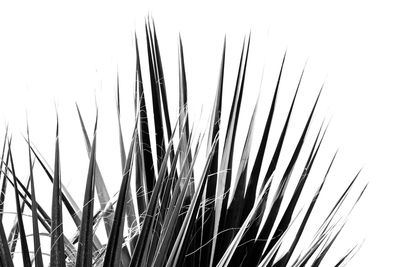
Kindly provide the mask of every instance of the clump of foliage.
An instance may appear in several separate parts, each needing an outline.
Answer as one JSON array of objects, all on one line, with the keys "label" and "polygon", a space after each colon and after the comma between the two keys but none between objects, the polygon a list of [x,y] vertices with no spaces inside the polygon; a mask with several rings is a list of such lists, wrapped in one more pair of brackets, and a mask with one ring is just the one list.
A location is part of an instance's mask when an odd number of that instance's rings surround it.
[{"label": "clump of foliage", "polygon": [[[249,123],[243,149],[235,148],[236,139],[249,51],[250,38],[243,44],[234,92],[226,129],[220,129],[224,83],[225,59],[225,42],[223,48],[219,79],[208,131],[206,158],[202,160],[202,173],[194,173],[193,169],[197,161],[204,134],[195,137],[190,128],[187,103],[187,89],[183,48],[180,41],[179,54],[179,118],[175,126],[171,124],[162,64],[157,37],[154,26],[147,23],[146,28],[147,56],[151,86],[151,98],[145,99],[141,63],[136,39],[136,80],[134,98],[136,117],[133,135],[126,154],[121,127],[119,97],[117,103],[119,124],[121,161],[124,170],[117,200],[112,198],[106,187],[99,167],[96,162],[96,146],[97,116],[92,142],[78,106],[77,110],[90,161],[88,169],[84,199],[82,210],[61,182],[58,124],[56,134],[54,171],[48,166],[38,150],[31,143],[28,130],[26,137],[29,154],[30,175],[27,185],[23,184],[15,171],[10,139],[7,134],[4,141],[1,165],[0,234],[0,267],[14,266],[13,259],[17,243],[21,246],[23,266],[44,266],[44,256],[41,245],[44,238],[51,238],[50,266],[102,266],[107,267],[122,266],[127,267],[152,266],[156,267],[187,266],[319,266],[342,230],[344,223],[339,223],[338,212],[356,181],[358,175],[354,178],[340,197],[335,200],[328,215],[316,231],[310,244],[299,251],[298,245],[329,173],[334,157],[311,200],[300,212],[296,208],[316,158],[327,129],[322,125],[310,148],[303,147],[319,99],[318,95],[295,145],[283,175],[277,176],[274,172],[278,164],[300,85],[301,77],[270,162],[264,159],[275,112],[280,81],[285,60],[284,56],[261,138],[254,147],[253,133],[257,104]],[[51,211],[46,211],[36,200],[36,180],[33,175],[33,160],[43,170],[53,186]],[[16,222],[7,237],[3,223],[4,203],[7,185],[11,185],[15,194]],[[63,208],[76,224],[77,234],[72,237],[65,236],[63,230]],[[298,165],[300,152],[307,149],[308,156],[299,178],[292,175],[294,167]],[[343,266],[355,253],[355,247],[337,259],[337,266]],[[96,230],[104,224],[107,243],[101,243]],[[237,172],[232,171],[234,153],[241,153]],[[26,223],[32,224],[33,242],[27,242]],[[148,108],[152,108],[154,132],[149,132]],[[256,154],[253,165],[249,166],[249,157],[251,150]],[[27,206],[30,210],[31,218],[22,219]],[[294,191],[288,194],[287,188],[290,182],[294,185]],[[46,235],[39,234],[39,226],[47,231]],[[99,201],[100,209],[95,211],[94,201]],[[272,191],[271,182],[277,183],[277,188]],[[282,205],[284,198],[288,199],[287,205]],[[150,141],[155,134],[155,144]],[[262,175],[263,166],[267,172]]]}]

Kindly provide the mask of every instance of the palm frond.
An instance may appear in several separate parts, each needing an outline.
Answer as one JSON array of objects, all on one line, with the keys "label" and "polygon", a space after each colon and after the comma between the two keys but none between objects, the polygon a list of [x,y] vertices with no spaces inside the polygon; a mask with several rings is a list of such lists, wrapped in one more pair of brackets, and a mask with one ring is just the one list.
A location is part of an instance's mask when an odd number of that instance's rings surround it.
[{"label": "palm frond", "polygon": [[[359,177],[359,173],[355,176],[339,198],[333,204],[328,214],[314,230],[312,239],[307,245],[300,246],[306,228],[317,211],[317,204],[326,187],[336,155],[332,155],[325,173],[319,177],[316,190],[306,191],[329,125],[322,122],[315,136],[312,131],[322,90],[318,94],[309,111],[292,148],[285,149],[302,89],[303,69],[283,122],[283,127],[278,130],[278,140],[274,145],[270,136],[277,119],[278,97],[285,74],[286,51],[283,56],[274,91],[267,105],[261,102],[259,94],[255,105],[249,108],[243,106],[250,53],[250,34],[243,42],[226,127],[221,124],[225,110],[222,104],[226,90],[226,37],[223,46],[216,91],[207,129],[196,133],[189,105],[190,89],[182,37],[178,38],[178,116],[174,125],[171,114],[161,52],[154,22],[147,19],[145,27],[146,56],[148,63],[148,77],[143,76],[137,36],[135,32],[135,84],[133,92],[134,128],[127,152],[125,147],[120,94],[121,88],[119,72],[117,74],[116,99],[119,157],[122,168],[122,180],[117,194],[112,197],[96,160],[98,122],[97,109],[93,138],[91,142],[80,108],[75,104],[89,160],[87,171],[83,207],[77,205],[72,193],[62,184],[59,127],[58,116],[56,132],[54,172],[31,140],[28,125],[26,141],[28,145],[29,167],[28,183],[24,184],[17,175],[9,137],[6,130],[0,165],[1,194],[0,199],[0,267],[15,265],[14,254],[17,243],[21,245],[23,266],[43,267],[48,259],[50,266],[161,267],[188,266],[192,267],[289,266],[322,266],[343,229],[348,215],[342,219],[342,208]],[[52,185],[50,217],[38,198],[38,179],[33,162],[38,162],[40,170]],[[16,218],[8,239],[4,224],[4,207],[7,185],[13,187],[16,205]],[[29,250],[31,246],[24,223],[29,219],[23,218],[25,205],[31,212],[33,253]],[[76,233],[69,239],[64,233],[64,207]],[[335,261],[337,266],[343,266],[357,252],[356,245]],[[244,125],[239,119],[245,108],[252,111],[249,121]],[[50,258],[42,246],[46,237],[50,239]],[[359,192],[350,212],[354,209],[364,192],[366,186]],[[97,229],[103,222],[105,230],[105,243]],[[241,130],[245,135],[243,147],[237,148]],[[259,141],[255,138],[257,129],[263,130]],[[148,89],[144,85],[147,77],[151,83]],[[265,124],[258,125],[260,115]],[[305,195],[311,197],[309,201],[302,200]],[[282,157],[290,159],[286,164]],[[47,233],[39,233],[42,227]],[[265,160],[270,152],[269,163]]]}]

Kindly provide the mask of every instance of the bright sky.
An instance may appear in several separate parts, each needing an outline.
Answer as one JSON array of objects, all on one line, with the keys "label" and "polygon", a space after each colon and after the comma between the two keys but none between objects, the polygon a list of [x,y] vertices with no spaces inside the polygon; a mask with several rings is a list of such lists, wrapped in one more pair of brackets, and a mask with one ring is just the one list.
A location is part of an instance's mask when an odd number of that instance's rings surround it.
[{"label": "bright sky", "polygon": [[[300,90],[299,109],[297,111],[301,122],[321,85],[325,82],[325,89],[314,129],[324,117],[332,118],[325,149],[326,160],[321,160],[322,168],[326,167],[330,156],[338,147],[340,152],[329,185],[333,192],[331,201],[356,172],[363,166],[361,184],[370,181],[369,189],[345,229],[337,257],[347,248],[366,237],[364,246],[348,266],[399,266],[397,241],[400,237],[399,196],[400,185],[398,168],[400,146],[399,103],[400,40],[398,36],[400,22],[396,1],[261,1],[202,1],[194,3],[187,1],[133,1],[106,3],[101,2],[57,4],[50,2],[0,4],[0,134],[8,121],[15,140],[14,147],[26,155],[26,148],[20,135],[25,132],[25,119],[28,114],[33,140],[52,165],[55,125],[55,105],[60,113],[64,184],[76,192],[79,205],[82,201],[87,159],[75,109],[75,101],[79,104],[88,125],[92,128],[96,96],[100,110],[99,140],[101,144],[98,161],[113,193],[120,186],[111,179],[121,173],[118,153],[115,102],[116,71],[120,73],[122,101],[122,116],[127,142],[132,129],[132,90],[134,67],[133,33],[137,31],[143,62],[145,49],[144,36],[144,19],[149,13],[155,19],[162,55],[172,113],[176,115],[178,71],[177,47],[178,33],[183,38],[189,90],[189,105],[193,112],[193,121],[207,119],[217,80],[223,37],[227,35],[227,88],[232,87],[243,37],[252,30],[252,41],[243,112],[244,123],[251,111],[263,78],[260,106],[267,105],[276,79],[280,62],[286,48],[288,55],[280,98],[284,113],[303,66],[307,60],[304,83]],[[25,166],[24,155],[20,155],[20,165]]]}]

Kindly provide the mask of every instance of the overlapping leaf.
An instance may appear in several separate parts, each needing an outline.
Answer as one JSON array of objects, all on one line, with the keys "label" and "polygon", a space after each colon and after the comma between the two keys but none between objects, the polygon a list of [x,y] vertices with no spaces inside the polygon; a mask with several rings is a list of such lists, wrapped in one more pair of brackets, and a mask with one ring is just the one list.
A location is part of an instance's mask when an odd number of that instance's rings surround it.
[{"label": "overlapping leaf", "polygon": [[[135,33],[136,54],[135,85],[133,94],[135,123],[128,154],[126,156],[121,117],[120,82],[117,75],[117,116],[121,166],[123,171],[120,190],[111,198],[96,160],[96,147],[97,115],[93,141],[90,142],[81,112],[76,106],[89,160],[83,209],[77,205],[70,192],[62,184],[58,120],[56,135],[54,171],[50,168],[37,148],[32,145],[28,128],[27,137],[29,160],[29,184],[25,186],[17,176],[10,145],[6,146],[8,135],[6,131],[0,167],[1,194],[0,199],[0,267],[13,266],[13,255],[16,245],[20,242],[24,266],[44,266],[44,255],[40,230],[41,226],[50,234],[50,266],[56,266],[163,267],[188,266],[192,267],[265,266],[322,266],[345,222],[338,223],[338,215],[357,179],[358,174],[334,204],[328,215],[316,230],[309,246],[298,252],[298,246],[332,166],[333,159],[309,203],[305,203],[304,212],[299,206],[316,159],[326,132],[322,124],[309,149],[306,145],[320,93],[310,111],[293,148],[284,147],[291,124],[304,71],[301,75],[275,147],[270,141],[270,133],[275,124],[278,98],[287,53],[283,57],[274,91],[267,107],[260,105],[258,98],[250,122],[245,124],[241,121],[242,105],[250,47],[250,35],[243,43],[226,129],[221,129],[222,100],[225,92],[224,83],[225,76],[226,40],[224,42],[217,89],[208,129],[196,135],[189,123],[188,95],[190,84],[186,75],[187,70],[181,37],[178,44],[178,115],[176,123],[172,128],[166,83],[159,44],[154,23],[147,19],[145,31],[150,88],[144,88],[138,41]],[[33,177],[33,161],[37,162],[53,185],[51,217],[36,199],[37,176]],[[16,220],[8,241],[3,222],[4,202],[8,184],[13,187],[16,203]],[[22,216],[26,205],[31,211],[34,254],[30,250]],[[65,207],[76,225],[76,235],[71,238],[65,236],[63,230],[63,211]],[[243,127],[247,132],[242,150],[237,150],[238,133]],[[103,220],[107,241],[102,243],[95,232]],[[341,266],[355,254],[354,248],[337,260],[337,266]],[[282,162],[283,153],[288,153],[289,161],[281,174],[276,171]],[[208,134],[205,155],[200,152],[204,133]],[[263,129],[260,140],[253,140],[258,127]],[[240,159],[237,170],[232,170],[236,153]],[[225,133],[221,152],[219,139],[221,132]],[[303,154],[307,157],[303,166],[298,163]],[[94,211],[95,201],[99,202],[100,210]],[[264,159],[269,152],[271,160],[267,163]],[[294,191],[289,195],[288,186],[294,186]],[[264,125],[256,124],[260,115]],[[364,187],[354,204],[358,202],[365,189]],[[273,182],[277,183],[277,188],[271,191]],[[301,177],[294,176],[298,167]],[[255,156],[254,163],[250,161],[252,152]],[[193,172],[199,166],[202,172]],[[295,220],[301,225],[295,227]]]}]

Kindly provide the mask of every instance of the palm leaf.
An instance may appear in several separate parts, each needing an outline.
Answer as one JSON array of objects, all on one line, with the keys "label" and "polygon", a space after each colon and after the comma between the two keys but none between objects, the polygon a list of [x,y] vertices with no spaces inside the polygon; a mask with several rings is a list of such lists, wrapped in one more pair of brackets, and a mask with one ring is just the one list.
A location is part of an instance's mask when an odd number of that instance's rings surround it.
[{"label": "palm leaf", "polygon": [[[214,227],[213,236],[217,236],[217,233],[222,231],[225,226],[225,218],[227,207],[227,201],[229,197],[229,192],[231,177],[231,170],[234,148],[234,143],[237,127],[238,118],[239,114],[243,90],[246,67],[250,42],[250,37],[247,44],[247,51],[244,59],[245,47],[245,42],[243,45],[237,78],[233,101],[230,112],[225,140],[220,168],[220,174],[218,178],[216,193]],[[216,250],[216,247],[222,248],[226,248],[225,236],[223,235],[213,239],[211,253],[211,262],[217,262],[222,255],[220,255],[224,249]]]},{"label": "palm leaf", "polygon": [[[107,189],[105,185],[104,180],[101,173],[99,168],[96,162],[95,163],[95,170],[96,180],[95,184],[98,197],[101,209],[105,211],[106,203],[110,202],[110,197]],[[76,107],[80,122],[82,131],[84,136],[86,147],[87,152],[89,157],[91,150],[91,146],[87,132],[81,113],[77,104],[76,103]],[[112,206],[111,205],[107,211],[107,216],[104,216],[104,223],[107,236],[109,236],[111,229],[112,224],[113,212]]]},{"label": "palm leaf", "polygon": [[[120,96],[119,79],[119,75],[117,75],[117,116],[119,133],[120,153],[122,170],[125,170],[125,164],[127,164],[126,160],[126,156],[121,124],[120,113]],[[127,192],[126,213],[126,217],[128,225],[128,227],[132,229],[136,228],[138,223],[137,222],[134,204],[130,184],[128,184]],[[131,244],[131,250],[135,249],[133,244],[132,242]],[[135,143],[135,134],[132,141]]]},{"label": "palm leaf", "polygon": [[55,153],[54,173],[53,188],[52,203],[51,224],[51,246],[50,261],[50,265],[56,267],[65,267],[64,241],[63,236],[63,222],[62,213],[61,178],[60,160],[59,141],[59,123],[57,118],[56,136]]},{"label": "palm leaf", "polygon": [[143,188],[143,194],[138,193],[138,196],[144,196],[139,198],[138,197],[139,209],[139,214],[143,214],[145,210],[145,204],[147,204],[155,183],[154,164],[153,162],[152,151],[150,140],[148,124],[147,113],[146,101],[144,95],[143,85],[140,61],[139,51],[136,34],[135,33],[136,55],[136,72],[135,95],[139,98],[136,100],[137,104],[137,109],[139,123],[138,128],[139,130],[137,135],[138,143],[137,149],[139,150],[139,154],[137,154],[138,166],[142,166],[143,171],[140,173],[143,177],[142,179],[138,174],[136,182],[137,188]]},{"label": "palm leaf", "polygon": [[9,150],[10,160],[14,181],[15,187],[14,185],[15,198],[18,222],[18,229],[21,243],[22,257],[24,265],[24,266],[28,267],[31,266],[31,262],[29,254],[29,250],[26,238],[25,229],[23,220],[22,216],[22,212],[18,193],[18,189],[16,183],[15,175],[15,171],[12,153],[11,152],[11,140],[9,143]]},{"label": "palm leaf", "polygon": [[92,145],[92,149],[91,153],[86,185],[83,207],[82,222],[81,221],[79,240],[78,247],[76,265],[74,266],[79,267],[90,266],[92,263],[92,251],[93,229],[92,227],[93,223],[94,194],[95,184],[95,166],[96,144],[97,118],[96,119],[96,123]]},{"label": "palm leaf", "polygon": [[31,179],[31,200],[32,204],[31,208],[32,212],[32,220],[34,243],[34,259],[35,265],[36,267],[40,267],[44,266],[43,263],[41,245],[39,234],[38,215],[38,207],[36,200],[35,185],[33,173],[32,158],[30,147],[30,142],[29,127],[27,124],[28,151],[29,159],[30,181]]},{"label": "palm leaf", "polygon": [[[8,131],[6,131],[0,167],[1,194],[0,199],[0,267],[13,266],[13,257],[17,244],[21,244],[23,266],[43,266],[42,236],[50,237],[50,266],[163,267],[187,266],[191,267],[280,266],[323,266],[349,216],[363,194],[366,187],[362,189],[346,217],[341,218],[344,204],[355,185],[359,172],[334,204],[316,230],[310,242],[300,249],[299,244],[310,221],[336,155],[332,159],[316,190],[311,195],[304,208],[299,206],[306,193],[310,173],[313,169],[328,127],[323,123],[307,148],[307,141],[320,97],[320,91],[299,133],[298,140],[289,151],[289,162],[282,166],[287,141],[291,128],[304,71],[303,69],[286,114],[275,145],[271,145],[270,134],[276,119],[276,111],[286,58],[284,53],[274,90],[270,98],[260,140],[254,140],[259,110],[265,107],[258,97],[249,123],[240,122],[243,111],[242,102],[248,67],[251,35],[244,39],[237,71],[235,85],[225,128],[221,127],[222,105],[225,79],[226,37],[224,41],[216,92],[208,129],[197,133],[193,130],[197,122],[189,127],[189,79],[181,35],[178,40],[178,115],[175,126],[171,128],[171,117],[161,52],[154,22],[149,17],[145,23],[146,53],[148,64],[149,94],[145,91],[137,37],[135,32],[136,59],[133,105],[135,123],[129,146],[129,152],[125,150],[120,93],[120,71],[117,71],[116,98],[119,156],[123,172],[119,192],[111,197],[96,160],[97,140],[97,111],[93,139],[89,140],[88,132],[78,105],[76,107],[89,161],[83,207],[78,206],[71,194],[62,184],[58,116],[56,132],[54,172],[30,139],[28,124],[26,141],[28,145],[29,173],[27,186],[18,178],[12,157],[10,140],[7,148]],[[33,174],[35,160],[53,185],[51,217],[36,200],[37,176]],[[7,185],[14,187],[16,216],[7,241],[4,229],[4,203]],[[75,234],[70,238],[64,235],[63,207],[73,220]],[[26,220],[31,220],[34,251],[29,251],[24,225]],[[355,254],[355,247],[336,259],[336,266],[342,266]],[[98,227],[105,225],[105,245],[99,238]],[[241,129],[246,131],[243,147],[237,148]],[[26,205],[32,211],[31,219],[23,218]],[[204,156],[201,161],[203,138],[208,135]],[[94,211],[96,191],[100,208]],[[224,133],[222,151],[220,151],[220,133]],[[264,159],[268,152],[271,157],[269,163]],[[48,233],[39,233],[41,226]],[[253,152],[255,156],[253,164],[250,159]],[[288,186],[293,186],[294,190],[289,193]]]},{"label": "palm leaf", "polygon": [[[7,181],[6,176],[5,178],[3,174],[3,179],[1,184],[0,199],[0,221],[2,221],[3,215],[5,198],[7,185]],[[0,181],[1,179],[2,174],[4,159],[4,155],[6,147],[7,142],[6,144],[8,133],[8,126],[7,126],[3,144],[1,160],[0,165],[0,171],[1,169],[0,176]],[[9,154],[7,153],[6,165],[7,167],[8,163],[8,156]]]},{"label": "palm leaf", "polygon": [[224,41],[219,77],[217,91],[215,98],[210,122],[207,148],[208,154],[215,140],[214,148],[215,152],[211,161],[210,171],[210,175],[206,182],[206,186],[204,198],[204,203],[201,221],[203,226],[202,232],[203,238],[201,246],[202,247],[200,265],[208,265],[210,260],[212,243],[208,241],[213,240],[214,228],[214,219],[215,214],[213,206],[214,202],[210,200],[215,199],[219,165],[218,161],[219,147],[219,139],[216,138],[220,130],[220,126],[222,102],[222,98],[225,66],[226,42],[226,37]]},{"label": "palm leaf", "polygon": [[2,267],[8,266],[13,267],[14,265],[12,260],[10,251],[8,246],[7,239],[5,233],[4,227],[2,222],[0,219],[0,262]]},{"label": "palm leaf", "polygon": [[[130,185],[131,173],[131,169],[133,154],[134,143],[134,139],[132,138],[127,160],[125,166],[122,182],[120,188],[118,199],[115,212],[113,224],[104,259],[104,262],[103,266],[108,267],[119,265],[121,258],[121,251],[123,230],[124,226],[123,221],[123,214],[125,213],[125,209],[126,205],[128,188]],[[127,260],[125,256],[122,258],[124,266],[126,266],[128,258]],[[134,132],[134,134],[137,130],[137,121],[136,121]]]}]

